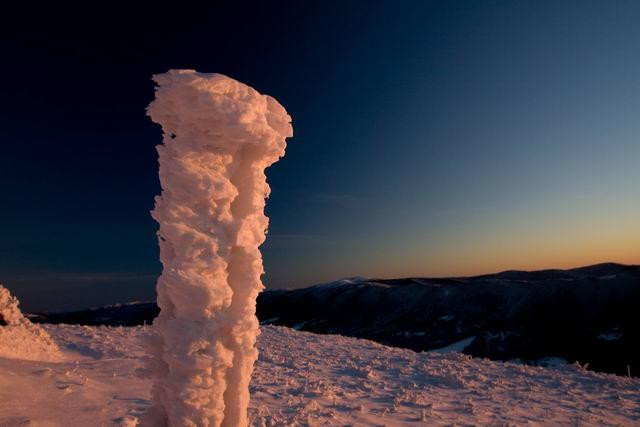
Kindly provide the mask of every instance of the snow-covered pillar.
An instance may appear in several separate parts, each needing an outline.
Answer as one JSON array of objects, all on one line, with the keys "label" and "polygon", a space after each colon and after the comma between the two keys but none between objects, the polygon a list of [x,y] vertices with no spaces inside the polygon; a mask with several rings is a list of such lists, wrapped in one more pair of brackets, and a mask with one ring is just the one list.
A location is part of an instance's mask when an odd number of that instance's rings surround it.
[{"label": "snow-covered pillar", "polygon": [[160,257],[163,265],[163,272],[157,283],[158,302],[161,311],[153,326],[155,333],[153,350],[156,379],[152,389],[153,406],[148,419],[174,426],[246,426],[250,378],[258,352],[255,344],[259,329],[255,311],[256,299],[263,286],[261,280],[263,269],[259,247],[264,241],[269,219],[264,215],[265,200],[270,190],[263,170],[285,154],[285,138],[292,136],[291,118],[276,100],[224,75],[198,73],[192,70],[171,70],[153,77],[157,84],[155,100],[148,106],[148,116],[163,127],[164,141],[158,147],[162,193],[157,198],[152,215],[159,224]]}]

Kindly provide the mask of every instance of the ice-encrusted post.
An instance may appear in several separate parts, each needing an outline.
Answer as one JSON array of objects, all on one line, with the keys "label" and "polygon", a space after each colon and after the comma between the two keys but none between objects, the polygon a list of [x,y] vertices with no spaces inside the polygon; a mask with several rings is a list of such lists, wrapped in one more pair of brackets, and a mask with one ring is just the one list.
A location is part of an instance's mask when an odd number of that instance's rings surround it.
[{"label": "ice-encrusted post", "polygon": [[259,247],[264,241],[269,219],[264,215],[265,200],[270,190],[263,170],[285,154],[285,138],[292,136],[291,118],[276,100],[224,75],[198,73],[192,70],[171,70],[164,74],[154,75],[156,86],[155,100],[148,106],[148,116],[163,127],[164,141],[158,148],[162,194],[157,197],[152,215],[159,224],[160,257],[164,270],[157,283],[158,303],[161,310],[153,325],[154,333],[152,350],[155,380],[152,390],[153,405],[148,413],[147,423],[176,426],[246,426],[250,378],[258,352],[255,345],[259,327],[255,312],[256,297],[263,287],[261,280],[263,269]]}]

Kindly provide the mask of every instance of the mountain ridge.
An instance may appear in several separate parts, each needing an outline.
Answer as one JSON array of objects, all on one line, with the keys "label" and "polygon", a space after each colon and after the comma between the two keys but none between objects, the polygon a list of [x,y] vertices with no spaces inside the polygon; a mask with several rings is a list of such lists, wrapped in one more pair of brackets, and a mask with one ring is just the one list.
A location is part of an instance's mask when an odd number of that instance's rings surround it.
[{"label": "mountain ridge", "polygon": [[[561,358],[567,361],[590,365],[591,369],[623,375],[638,375],[640,364],[640,320],[637,313],[640,306],[640,266],[611,263],[603,263],[566,270],[552,269],[532,271],[507,270],[499,273],[467,277],[429,278],[370,279],[361,277],[345,279],[304,288],[267,290],[258,296],[257,313],[260,322],[323,334],[336,334],[368,339],[387,345],[421,351],[443,348],[465,340],[470,342],[462,349],[466,354],[498,360],[521,360],[530,364],[546,358]],[[126,326],[150,323],[159,310],[154,302],[106,307],[70,313],[43,313],[30,316],[35,322],[121,325]]]}]

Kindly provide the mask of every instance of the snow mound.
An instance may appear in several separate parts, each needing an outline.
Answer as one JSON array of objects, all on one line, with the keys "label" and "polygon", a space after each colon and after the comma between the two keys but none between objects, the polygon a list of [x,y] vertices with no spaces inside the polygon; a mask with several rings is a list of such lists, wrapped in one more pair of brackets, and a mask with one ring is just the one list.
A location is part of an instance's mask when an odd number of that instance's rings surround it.
[{"label": "snow mound", "polygon": [[33,324],[23,315],[18,307],[19,301],[9,293],[10,292],[0,284],[0,357],[31,360],[42,361],[52,361],[60,359],[60,350],[48,333],[38,326]]}]

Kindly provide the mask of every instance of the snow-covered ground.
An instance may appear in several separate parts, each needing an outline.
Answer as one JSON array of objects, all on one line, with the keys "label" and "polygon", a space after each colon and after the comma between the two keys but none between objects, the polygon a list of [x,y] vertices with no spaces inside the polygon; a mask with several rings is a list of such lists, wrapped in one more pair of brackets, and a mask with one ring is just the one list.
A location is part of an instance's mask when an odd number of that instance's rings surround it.
[{"label": "snow-covered ground", "polygon": [[[387,347],[368,341],[338,336],[316,335],[279,327],[263,326],[259,341],[260,355],[251,386],[250,418],[253,425],[452,425],[484,424],[585,425],[637,425],[640,421],[640,380],[590,372],[577,367],[544,368],[474,359],[459,353],[416,353],[409,350]],[[60,362],[40,362],[0,358],[0,426],[70,426],[135,425],[137,418],[149,405],[150,380],[138,377],[145,353],[142,340],[147,333],[144,327],[122,328],[46,325],[45,329],[62,349],[64,360]]]}]

